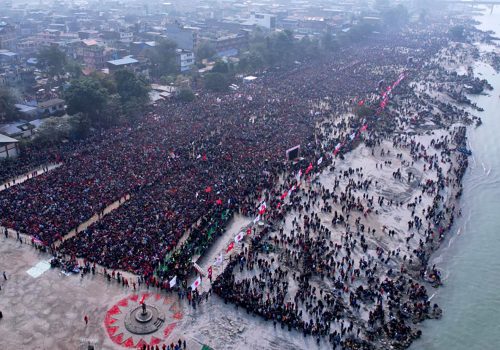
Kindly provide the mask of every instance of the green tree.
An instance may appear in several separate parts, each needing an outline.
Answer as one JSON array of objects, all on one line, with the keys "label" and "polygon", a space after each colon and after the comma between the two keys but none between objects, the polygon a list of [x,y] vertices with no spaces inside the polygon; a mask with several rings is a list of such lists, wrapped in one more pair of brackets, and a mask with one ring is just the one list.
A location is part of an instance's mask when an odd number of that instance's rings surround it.
[{"label": "green tree", "polygon": [[225,74],[219,73],[209,73],[205,75],[204,83],[205,81],[205,87],[210,90],[218,92],[224,92],[228,90],[229,86],[229,81]]},{"label": "green tree", "polygon": [[38,53],[37,58],[37,66],[48,74],[51,79],[58,78],[65,73],[66,61],[66,54],[54,46],[43,47]]},{"label": "green tree", "polygon": [[46,145],[52,145],[57,144],[64,140],[68,138],[71,128],[67,118],[61,117],[52,117],[44,119],[43,123],[38,129],[35,138],[35,142],[39,144]]},{"label": "green tree", "polygon": [[16,99],[11,90],[6,87],[0,86],[0,121],[10,121],[18,119],[19,114],[15,106]]},{"label": "green tree", "polygon": [[221,61],[217,61],[213,67],[211,71],[213,73],[221,73],[225,74],[229,72],[229,65],[225,62]]},{"label": "green tree", "polygon": [[323,36],[321,41],[322,47],[324,50],[329,51],[333,51],[338,48],[338,44],[333,37],[333,36],[330,30],[328,30]]},{"label": "green tree", "polygon": [[195,96],[192,90],[190,89],[181,89],[178,94],[177,97],[180,101],[186,102],[190,102],[194,100],[195,98]]},{"label": "green tree", "polygon": [[366,22],[361,22],[356,25],[352,26],[349,32],[348,33],[348,38],[353,42],[357,42],[361,41],[367,37],[372,31],[374,27],[370,24]]},{"label": "green tree", "polygon": [[90,121],[88,118],[80,114],[68,118],[69,126],[69,138],[78,140],[86,138],[89,135],[91,126]]},{"label": "green tree", "polygon": [[110,126],[115,124],[123,118],[124,114],[124,105],[118,93],[113,93],[115,94],[110,94],[108,98],[101,114],[101,118],[102,122],[105,126]]},{"label": "green tree", "polygon": [[82,74],[82,67],[78,62],[71,60],[67,60],[67,62],[65,66],[65,70],[73,79],[77,79],[81,78]]},{"label": "green tree", "polygon": [[67,112],[71,114],[81,113],[91,121],[92,125],[103,125],[102,112],[107,103],[109,95],[108,91],[102,86],[99,80],[91,77],[87,77],[73,81],[66,92],[65,97],[68,107]]},{"label": "green tree", "polygon": [[150,89],[148,84],[140,77],[134,73],[128,70],[119,70],[114,73],[113,77],[116,84],[116,90],[120,97],[123,103],[131,99],[135,99],[143,105],[149,102],[149,93]]},{"label": "green tree", "polygon": [[152,75],[158,78],[162,76],[177,73],[179,69],[177,65],[176,50],[177,46],[176,43],[170,40],[161,40],[154,49],[148,51],[148,56],[151,62],[152,67],[151,71]]},{"label": "green tree", "polygon": [[211,59],[215,56],[216,52],[216,50],[213,44],[209,42],[203,42],[198,48],[196,52],[196,58],[198,61],[202,61],[204,59]]}]

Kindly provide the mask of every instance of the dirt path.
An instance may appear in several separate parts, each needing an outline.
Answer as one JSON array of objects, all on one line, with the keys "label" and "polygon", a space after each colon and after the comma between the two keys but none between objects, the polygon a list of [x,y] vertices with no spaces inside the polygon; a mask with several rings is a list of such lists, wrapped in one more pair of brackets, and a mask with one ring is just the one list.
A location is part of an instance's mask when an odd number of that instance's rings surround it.
[{"label": "dirt path", "polygon": [[11,187],[22,183],[28,180],[29,179],[39,176],[47,172],[62,166],[63,163],[55,163],[57,164],[52,164],[41,166],[30,171],[13,179],[11,179],[0,185],[0,191],[6,190],[7,189]]}]

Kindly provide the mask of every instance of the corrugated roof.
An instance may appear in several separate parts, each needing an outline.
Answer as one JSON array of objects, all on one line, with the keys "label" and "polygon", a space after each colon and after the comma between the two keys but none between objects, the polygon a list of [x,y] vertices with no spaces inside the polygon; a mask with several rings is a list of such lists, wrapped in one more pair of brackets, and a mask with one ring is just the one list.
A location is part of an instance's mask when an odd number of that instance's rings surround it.
[{"label": "corrugated roof", "polygon": [[108,63],[116,66],[130,64],[136,63],[139,61],[135,59],[130,57],[123,57],[125,58],[114,60],[108,61]]},{"label": "corrugated roof", "polygon": [[8,136],[1,134],[0,135],[0,143],[15,143],[19,142],[19,141]]}]

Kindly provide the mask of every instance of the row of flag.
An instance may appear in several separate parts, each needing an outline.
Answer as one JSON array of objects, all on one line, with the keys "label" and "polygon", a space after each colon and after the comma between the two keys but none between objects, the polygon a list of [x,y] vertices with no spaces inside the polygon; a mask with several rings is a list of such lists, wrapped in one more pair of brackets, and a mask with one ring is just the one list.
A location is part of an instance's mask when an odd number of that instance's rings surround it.
[{"label": "row of flag", "polygon": [[[393,89],[398,86],[405,77],[405,73],[401,73],[396,81],[385,90],[381,95],[382,100],[379,108],[384,109],[387,104]],[[229,244],[225,250],[226,255],[234,249],[235,245],[243,240],[245,236],[251,234],[251,228],[247,228],[246,232],[240,231]],[[295,177],[296,179],[296,184],[292,185],[290,189],[285,191],[280,198],[282,202],[293,193],[296,189],[300,187],[300,181],[303,174],[302,169],[299,169]],[[258,214],[253,221],[253,224],[257,224],[265,214],[267,210],[267,205],[265,200],[258,205]],[[363,132],[367,131],[368,127],[366,121],[358,130],[349,135],[349,140],[352,141]],[[346,141],[336,144],[332,155],[336,156],[347,143]],[[217,266],[223,265],[224,257],[222,251],[215,260],[214,264]],[[201,275],[199,275],[190,287],[194,291],[202,282]],[[312,161],[305,170],[305,175],[308,175],[314,168]],[[177,282],[177,276],[174,276],[169,282],[170,288],[173,288]],[[321,165],[323,161],[323,157],[320,157],[316,163],[317,167]],[[205,190],[206,193],[211,193],[213,188],[209,185]],[[209,276],[211,277],[212,273],[212,266],[209,266],[207,270]],[[204,153],[202,157],[200,154],[197,158],[202,158],[203,162],[208,159]],[[364,100],[360,100],[357,106],[364,106]],[[222,205],[222,200],[217,199],[215,204]],[[278,208],[281,208],[281,202],[278,203]]]}]

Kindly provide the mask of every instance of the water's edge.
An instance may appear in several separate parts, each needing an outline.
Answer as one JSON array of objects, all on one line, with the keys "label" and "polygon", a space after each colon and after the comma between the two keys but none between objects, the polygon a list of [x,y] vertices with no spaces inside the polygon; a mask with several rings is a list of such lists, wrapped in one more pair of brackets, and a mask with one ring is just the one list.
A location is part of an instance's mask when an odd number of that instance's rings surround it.
[{"label": "water's edge", "polygon": [[[431,263],[436,263],[442,269],[445,280],[443,288],[435,291],[433,302],[437,302],[444,310],[443,318],[439,321],[428,320],[422,324],[423,337],[411,346],[412,350],[452,349],[457,350],[492,350],[500,349],[500,272],[498,261],[500,254],[500,171],[500,77],[491,67],[478,62],[474,68],[476,76],[487,79],[495,89],[487,96],[471,96],[470,99],[485,110],[476,114],[482,118],[484,125],[476,129],[472,128],[468,129],[468,142],[474,153],[463,181],[464,192],[460,202],[463,214],[454,227],[450,239],[433,255]],[[497,37],[500,33],[500,9],[496,7],[492,14],[488,12],[476,19],[481,22],[480,30],[495,30]]]}]

